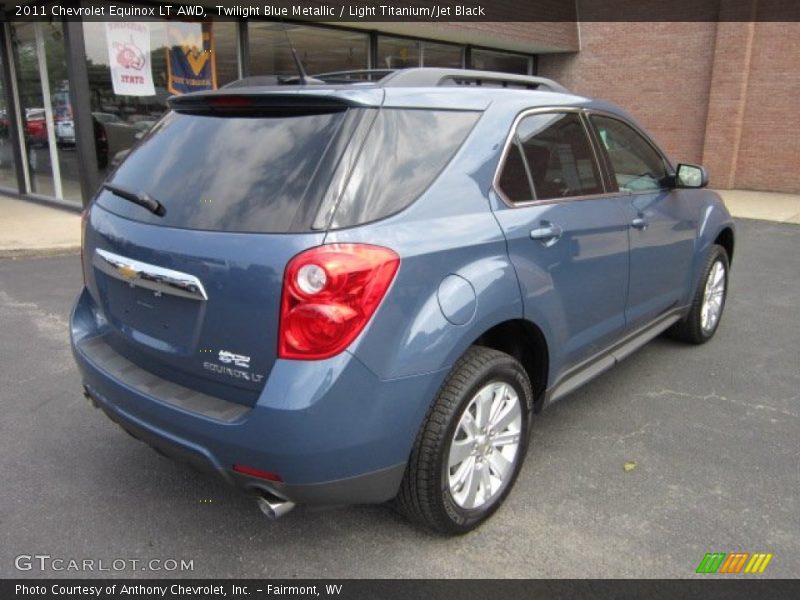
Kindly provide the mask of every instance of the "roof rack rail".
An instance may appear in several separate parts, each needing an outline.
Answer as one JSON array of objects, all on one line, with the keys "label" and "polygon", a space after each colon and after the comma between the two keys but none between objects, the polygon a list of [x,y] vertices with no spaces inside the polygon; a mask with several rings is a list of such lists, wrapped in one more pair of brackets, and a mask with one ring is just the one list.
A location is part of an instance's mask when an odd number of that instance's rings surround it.
[{"label": "roof rack rail", "polygon": [[561,93],[571,93],[565,87],[550,79],[541,77],[486,71],[448,68],[422,68],[401,69],[370,69],[339,71],[316,74],[302,81],[296,76],[285,77],[273,75],[254,76],[234,81],[222,87],[226,89],[278,85],[343,84],[372,83],[382,87],[428,87],[451,86],[479,86],[544,90]]},{"label": "roof rack rail", "polygon": [[385,87],[434,87],[450,85],[480,86],[485,85],[489,86],[512,87],[537,90],[542,89],[562,93],[571,93],[564,86],[548,78],[533,76],[510,74],[488,71],[445,68],[412,68],[397,70],[383,78],[379,83]]}]

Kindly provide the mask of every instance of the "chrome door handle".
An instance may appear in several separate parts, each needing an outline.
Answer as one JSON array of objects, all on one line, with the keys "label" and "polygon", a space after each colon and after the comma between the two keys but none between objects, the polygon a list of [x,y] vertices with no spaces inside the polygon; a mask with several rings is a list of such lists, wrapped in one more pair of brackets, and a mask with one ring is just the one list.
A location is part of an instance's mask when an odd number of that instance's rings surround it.
[{"label": "chrome door handle", "polygon": [[636,229],[642,230],[646,230],[648,225],[645,219],[640,217],[636,217],[631,222],[631,226]]},{"label": "chrome door handle", "polygon": [[534,240],[540,240],[546,247],[550,247],[558,241],[562,235],[563,231],[560,226],[547,222],[542,222],[541,226],[530,231],[530,238]]}]

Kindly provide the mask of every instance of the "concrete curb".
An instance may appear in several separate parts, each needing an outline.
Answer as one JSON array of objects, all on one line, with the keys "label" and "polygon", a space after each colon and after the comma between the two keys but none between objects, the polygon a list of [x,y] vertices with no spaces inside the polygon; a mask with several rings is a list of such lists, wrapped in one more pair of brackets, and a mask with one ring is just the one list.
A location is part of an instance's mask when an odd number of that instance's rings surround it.
[{"label": "concrete curb", "polygon": [[41,258],[57,256],[79,254],[81,249],[80,246],[70,246],[66,247],[31,248],[11,249],[0,249],[0,260],[5,259],[10,259],[12,260],[24,258]]}]

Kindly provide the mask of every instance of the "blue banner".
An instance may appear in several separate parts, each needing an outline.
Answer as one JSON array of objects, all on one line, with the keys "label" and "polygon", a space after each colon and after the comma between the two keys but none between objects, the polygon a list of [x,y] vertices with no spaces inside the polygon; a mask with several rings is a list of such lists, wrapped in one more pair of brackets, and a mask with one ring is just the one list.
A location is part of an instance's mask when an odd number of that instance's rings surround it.
[{"label": "blue banner", "polygon": [[175,22],[166,23],[167,49],[167,69],[168,77],[167,86],[170,93],[177,95],[197,91],[217,89],[216,65],[212,22]]}]

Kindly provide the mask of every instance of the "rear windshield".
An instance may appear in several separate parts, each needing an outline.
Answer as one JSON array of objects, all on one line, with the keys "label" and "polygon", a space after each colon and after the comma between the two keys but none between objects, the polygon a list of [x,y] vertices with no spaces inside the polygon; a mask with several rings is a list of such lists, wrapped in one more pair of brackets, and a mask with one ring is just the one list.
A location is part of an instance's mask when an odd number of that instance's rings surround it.
[{"label": "rear windshield", "polygon": [[283,233],[290,230],[304,203],[316,202],[316,195],[307,190],[328,148],[336,146],[333,142],[346,116],[346,111],[298,116],[243,117],[169,113],[114,173],[111,183],[136,193],[146,193],[160,202],[166,209],[165,215],[160,217],[107,191],[101,193],[96,201],[103,207],[124,217],[159,225],[214,231]]}]

